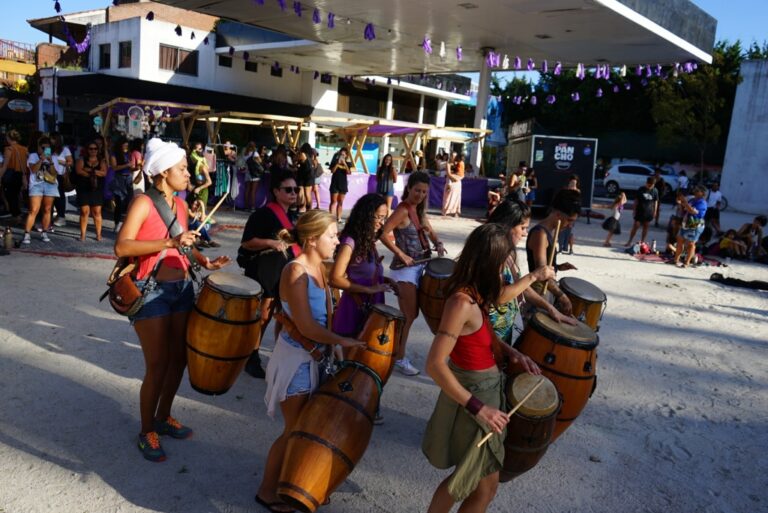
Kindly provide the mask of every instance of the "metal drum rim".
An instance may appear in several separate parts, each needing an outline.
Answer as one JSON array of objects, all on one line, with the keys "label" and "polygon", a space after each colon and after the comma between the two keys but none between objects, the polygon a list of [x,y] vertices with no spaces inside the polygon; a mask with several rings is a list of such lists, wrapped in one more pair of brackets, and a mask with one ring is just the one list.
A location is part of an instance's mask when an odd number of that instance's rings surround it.
[{"label": "metal drum rim", "polygon": [[[600,288],[590,282],[576,277],[565,277],[560,279],[558,283],[562,290],[586,302],[595,303],[603,303],[607,301],[607,296]],[[597,292],[600,293],[590,297],[586,297],[580,294],[587,291],[576,291],[573,287],[568,285],[568,282],[573,282],[577,280],[579,284],[583,284],[593,289],[591,292]],[[599,297],[600,294],[602,298]]]}]

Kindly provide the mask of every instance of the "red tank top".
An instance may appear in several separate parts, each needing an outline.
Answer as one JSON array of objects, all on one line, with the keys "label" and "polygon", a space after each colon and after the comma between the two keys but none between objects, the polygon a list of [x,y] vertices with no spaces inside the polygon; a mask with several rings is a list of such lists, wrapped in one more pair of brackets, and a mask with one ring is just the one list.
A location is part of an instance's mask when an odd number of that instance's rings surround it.
[{"label": "red tank top", "polygon": [[[169,238],[168,230],[159,213],[152,203],[150,199],[146,197],[146,201],[150,202],[151,206],[148,217],[141,226],[136,236],[136,240],[142,241],[149,240],[156,240]],[[185,256],[179,253],[177,249],[168,249],[162,265],[170,268],[187,270],[189,266],[189,262]],[[158,259],[160,253],[149,254],[138,257],[139,267],[137,275],[137,279],[144,279],[150,274]],[[174,200],[176,204],[177,221],[181,226],[184,232],[188,230],[188,215],[185,202],[175,195]]]},{"label": "red tank top", "polygon": [[491,327],[487,316],[483,316],[483,324],[477,331],[468,335],[459,336],[453,349],[450,354],[450,358],[452,362],[462,369],[467,370],[485,370],[495,365],[495,362],[492,350],[492,340]]}]

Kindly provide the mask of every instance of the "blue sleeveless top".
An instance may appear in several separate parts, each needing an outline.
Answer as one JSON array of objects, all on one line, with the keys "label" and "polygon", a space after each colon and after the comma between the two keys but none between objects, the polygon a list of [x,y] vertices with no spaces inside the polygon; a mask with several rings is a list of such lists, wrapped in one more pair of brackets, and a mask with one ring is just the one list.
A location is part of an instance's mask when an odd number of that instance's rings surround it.
[{"label": "blue sleeveless top", "polygon": [[[306,273],[308,282],[307,291],[311,314],[314,321],[324,327],[327,327],[326,290],[316,284],[314,280],[307,271],[305,266],[299,262],[292,261],[286,265],[296,264],[301,265],[304,269]],[[286,331],[282,331],[281,336],[291,345],[295,347],[302,348],[301,344],[290,337]],[[280,300],[283,310],[289,317],[293,317],[291,313],[290,308],[287,301]]]}]

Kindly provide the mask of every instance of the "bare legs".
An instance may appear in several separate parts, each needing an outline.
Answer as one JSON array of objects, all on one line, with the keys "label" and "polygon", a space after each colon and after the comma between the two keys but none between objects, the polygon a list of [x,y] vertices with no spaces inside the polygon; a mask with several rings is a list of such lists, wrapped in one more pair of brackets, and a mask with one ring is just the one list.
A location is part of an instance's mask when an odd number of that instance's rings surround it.
[{"label": "bare legs", "polygon": [[404,358],[406,354],[406,346],[410,329],[418,314],[418,307],[417,286],[412,283],[404,282],[398,282],[398,300],[399,308],[405,317],[401,338],[401,342],[396,350],[395,360],[400,360]]},{"label": "bare legs", "polygon": [[181,312],[167,316],[136,321],[135,328],[140,340],[145,362],[145,374],[140,391],[141,430],[143,434],[154,431],[154,419],[165,420],[170,414],[171,407],[186,367],[186,328],[188,312]]},{"label": "bare legs", "polygon": [[[498,488],[499,476],[498,472],[486,476],[481,480],[477,487],[462,503],[458,510],[459,513],[484,513],[495,496]],[[448,492],[448,483],[450,476],[439,485],[434,494],[427,513],[449,513],[455,502]]]},{"label": "bare legs", "polygon": [[331,196],[331,200],[329,208],[330,213],[336,215],[337,221],[341,221],[343,210],[343,203],[345,194],[339,193],[332,193]]},{"label": "bare legs", "polygon": [[682,236],[678,235],[674,260],[675,265],[679,264],[683,249],[685,248],[686,252],[686,260],[684,266],[689,266],[695,254],[695,242],[685,240]]},{"label": "bare legs", "polygon": [[257,208],[256,203],[257,194],[259,186],[259,181],[248,181],[246,184],[246,209],[253,209]]},{"label": "bare legs", "polygon": [[303,210],[307,210],[311,209],[311,205],[312,203],[311,198],[312,190],[313,186],[302,186],[301,190],[302,194],[300,196],[300,200]]},{"label": "bare legs", "polygon": [[[276,493],[282,464],[285,456],[288,438],[300,415],[301,411],[308,399],[309,395],[299,395],[286,398],[280,405],[285,424],[283,432],[275,441],[269,450],[263,473],[263,478],[256,495],[266,503],[282,502]],[[284,509],[275,505],[276,511],[294,511],[286,505]]]},{"label": "bare legs", "polygon": [[85,241],[89,214],[93,218],[96,234],[96,240],[101,241],[102,223],[102,206],[82,206],[80,209],[80,215],[79,219],[80,223],[80,240]]},{"label": "bare legs", "polygon": [[632,227],[629,238],[625,246],[628,247],[632,245],[632,241],[637,233],[638,228],[642,225],[642,230],[641,235],[640,242],[646,241],[650,221],[643,221],[643,222],[635,220]]},{"label": "bare legs", "polygon": [[314,197],[316,204],[316,209],[320,209],[319,187],[319,185],[318,184],[314,184],[311,188],[311,192]]}]

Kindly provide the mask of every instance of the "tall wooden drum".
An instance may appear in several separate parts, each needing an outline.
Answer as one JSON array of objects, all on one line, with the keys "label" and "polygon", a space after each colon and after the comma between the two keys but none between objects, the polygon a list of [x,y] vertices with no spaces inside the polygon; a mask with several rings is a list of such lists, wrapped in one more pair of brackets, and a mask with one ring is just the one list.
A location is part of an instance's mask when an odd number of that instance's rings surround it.
[{"label": "tall wooden drum", "polygon": [[526,373],[509,380],[507,387],[507,406],[511,411],[542,378],[544,382],[520,407],[510,419],[505,440],[505,458],[499,481],[506,482],[533,468],[545,454],[552,438],[560,405],[560,399],[555,385],[544,376],[536,376]]},{"label": "tall wooden drum", "polygon": [[376,304],[371,307],[371,311],[362,331],[357,339],[368,343],[365,348],[355,347],[345,352],[345,358],[359,362],[374,371],[379,377],[383,386],[388,381],[394,367],[393,351],[396,351],[399,345],[405,318],[400,310],[383,304]]},{"label": "tall wooden drum", "polygon": [[426,266],[418,290],[418,302],[420,310],[433,334],[437,332],[447,296],[447,292],[445,289],[448,279],[451,275],[455,267],[455,262],[450,259],[441,257],[431,259]]},{"label": "tall wooden drum", "polygon": [[542,368],[542,373],[554,383],[562,399],[562,405],[552,438],[553,442],[578,416],[590,398],[596,385],[596,368],[597,348],[599,341],[596,332],[589,326],[581,322],[574,326],[558,322],[541,312],[537,312],[532,317],[515,346],[520,351],[534,360]]},{"label": "tall wooden drum", "polygon": [[596,286],[585,280],[572,277],[564,277],[559,282],[559,286],[571,301],[573,309],[573,315],[579,320],[585,323],[597,331],[607,302],[607,298],[604,292]]},{"label": "tall wooden drum", "polygon": [[233,385],[245,365],[247,359],[260,343],[260,306],[262,290],[258,282],[246,277],[220,271],[207,275],[193,310],[190,314],[187,326],[187,355],[190,384],[196,391],[209,395],[224,394]]}]

